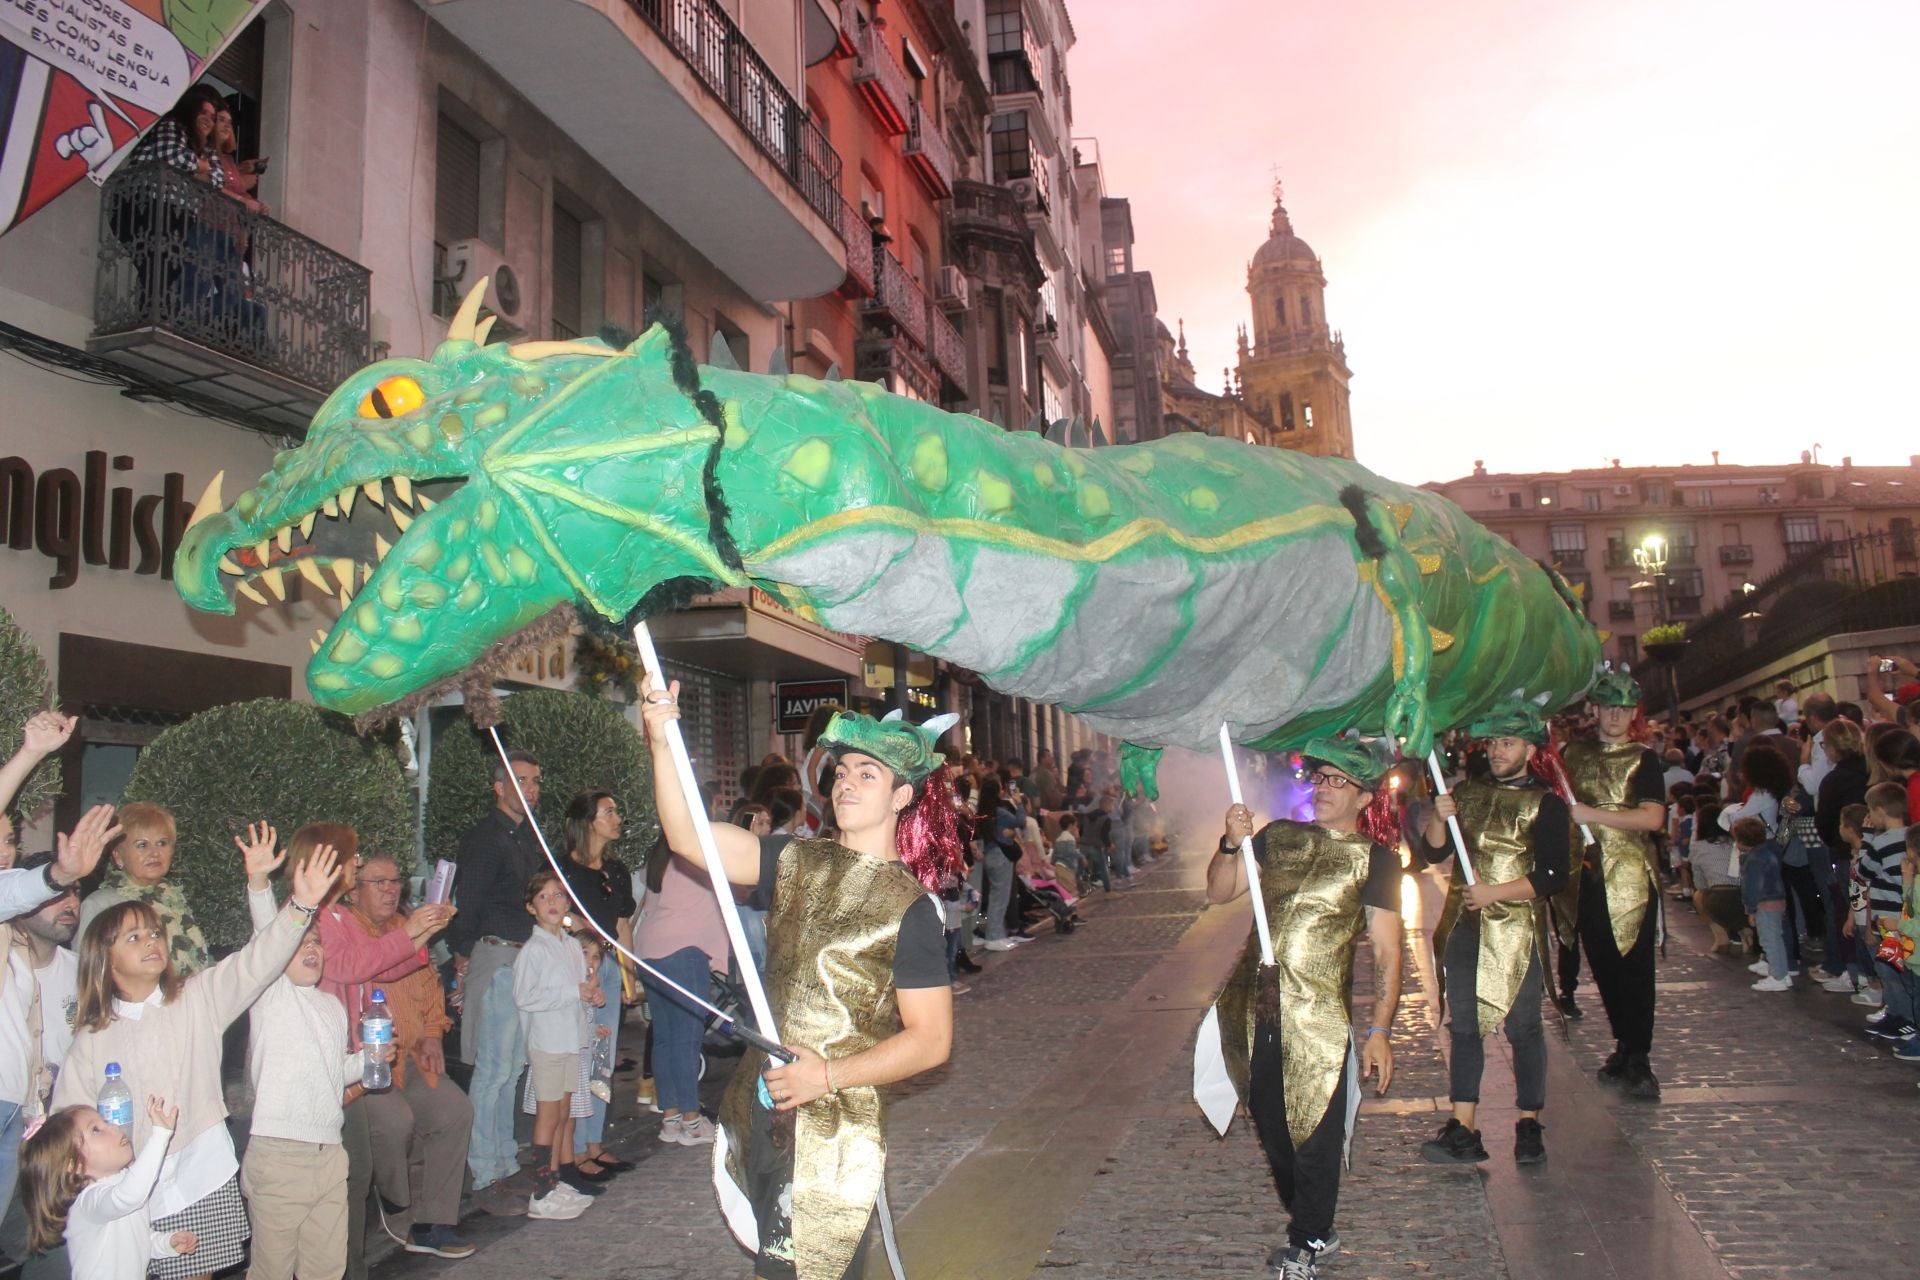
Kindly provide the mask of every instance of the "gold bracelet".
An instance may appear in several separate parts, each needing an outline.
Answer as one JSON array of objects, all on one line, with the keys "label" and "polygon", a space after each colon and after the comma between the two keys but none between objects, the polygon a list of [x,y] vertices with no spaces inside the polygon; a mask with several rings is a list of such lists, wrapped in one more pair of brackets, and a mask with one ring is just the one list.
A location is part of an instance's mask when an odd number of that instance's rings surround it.
[{"label": "gold bracelet", "polygon": [[823,1058],[823,1063],[828,1095],[837,1098],[838,1092],[833,1080],[831,1068],[831,1060]]}]

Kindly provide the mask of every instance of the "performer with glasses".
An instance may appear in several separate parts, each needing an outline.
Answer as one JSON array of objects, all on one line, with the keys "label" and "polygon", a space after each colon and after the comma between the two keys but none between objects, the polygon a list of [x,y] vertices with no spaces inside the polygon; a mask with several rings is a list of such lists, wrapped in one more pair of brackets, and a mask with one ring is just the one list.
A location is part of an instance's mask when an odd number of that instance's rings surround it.
[{"label": "performer with glasses", "polygon": [[[1341,1170],[1364,1075],[1384,1095],[1394,1072],[1389,1036],[1401,989],[1400,860],[1387,841],[1399,841],[1384,782],[1391,765],[1383,744],[1342,737],[1312,740],[1304,752],[1313,798],[1313,823],[1277,820],[1254,832],[1254,814],[1242,803],[1227,810],[1225,835],[1206,872],[1209,902],[1228,903],[1249,891],[1240,845],[1252,834],[1261,882],[1261,902],[1270,922],[1275,964],[1265,967],[1253,936],[1217,1003],[1221,1048],[1229,1076],[1245,1098],[1289,1220],[1286,1241],[1268,1260],[1284,1280],[1313,1280],[1319,1260],[1339,1247],[1334,1222]],[[1364,929],[1375,958],[1374,1002],[1357,1069],[1354,1059],[1351,996],[1354,946]]]}]

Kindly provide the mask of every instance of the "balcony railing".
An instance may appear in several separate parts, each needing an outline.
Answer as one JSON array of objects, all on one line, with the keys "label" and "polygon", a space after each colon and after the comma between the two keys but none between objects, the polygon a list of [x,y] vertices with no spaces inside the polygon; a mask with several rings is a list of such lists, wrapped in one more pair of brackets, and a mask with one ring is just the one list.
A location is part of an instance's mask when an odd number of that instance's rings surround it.
[{"label": "balcony railing", "polygon": [[236,360],[282,379],[324,393],[369,361],[370,270],[264,215],[251,214],[221,192],[165,165],[152,164],[122,170],[104,184],[95,292],[95,341],[151,329]]},{"label": "balcony railing", "polygon": [[775,161],[806,202],[837,227],[841,160],[817,125],[810,119],[715,0],[628,0],[629,6],[673,48],[769,158]]},{"label": "balcony railing", "polygon": [[1551,553],[1552,562],[1556,568],[1563,570],[1584,568],[1586,556],[1585,547],[1579,548],[1556,548]]},{"label": "balcony railing", "polygon": [[853,287],[848,291],[864,297],[871,297],[875,290],[875,251],[872,230],[864,216],[849,202],[842,198],[839,204],[838,226],[846,248],[847,260],[847,281]]},{"label": "balcony railing", "polygon": [[1754,557],[1753,546],[1745,544],[1726,544],[1719,547],[1719,557],[1721,565],[1747,564],[1752,562]]},{"label": "balcony railing", "polygon": [[883,249],[876,252],[876,289],[868,311],[870,317],[889,319],[924,351],[928,344],[928,323],[933,309],[928,295],[891,253]]},{"label": "balcony railing", "polygon": [[1609,601],[1609,621],[1631,621],[1635,616],[1635,606],[1631,600],[1623,600],[1615,599]]},{"label": "balcony railing", "polygon": [[916,104],[912,80],[888,45],[885,31],[859,18],[851,3],[842,3],[843,23],[851,17],[857,32],[855,38],[856,60],[852,80],[889,137],[908,132]]},{"label": "balcony railing", "polygon": [[1633,562],[1631,550],[1622,546],[1610,545],[1606,548],[1605,557],[1605,568],[1612,570],[1621,570],[1635,567]]},{"label": "balcony railing", "polygon": [[959,391],[962,399],[969,395],[968,363],[964,342],[958,330],[939,307],[929,305],[929,329],[931,336],[931,352],[936,366]]},{"label": "balcony railing", "polygon": [[925,112],[915,102],[912,113],[912,124],[903,148],[906,157],[923,184],[935,199],[951,196],[955,169],[951,149],[939,126],[938,118]]}]

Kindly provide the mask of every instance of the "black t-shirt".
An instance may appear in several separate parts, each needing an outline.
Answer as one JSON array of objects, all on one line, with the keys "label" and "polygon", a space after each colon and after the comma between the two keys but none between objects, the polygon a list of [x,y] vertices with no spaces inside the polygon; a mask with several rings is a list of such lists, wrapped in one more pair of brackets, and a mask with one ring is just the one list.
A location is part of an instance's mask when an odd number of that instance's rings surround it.
[{"label": "black t-shirt", "polygon": [[1655,803],[1661,805],[1664,811],[1667,804],[1667,791],[1665,783],[1665,766],[1660,757],[1650,749],[1643,749],[1641,763],[1637,768],[1632,781],[1633,803]]},{"label": "black t-shirt", "polygon": [[[951,982],[946,959],[945,930],[939,907],[929,893],[919,897],[901,918],[893,970],[894,985],[898,989],[922,989],[947,986]],[[773,900],[779,856],[792,837],[785,835],[760,836],[761,873],[752,901],[763,908]]]},{"label": "black t-shirt", "polygon": [[1362,888],[1362,901],[1364,906],[1381,909],[1397,914],[1401,906],[1401,879],[1403,871],[1397,852],[1376,841],[1371,847],[1368,878]]},{"label": "black t-shirt", "polygon": [[632,875],[623,863],[607,856],[599,868],[590,868],[569,858],[562,859],[560,865],[572,890],[595,923],[608,934],[617,935],[618,923],[632,916],[636,907],[632,886]]}]

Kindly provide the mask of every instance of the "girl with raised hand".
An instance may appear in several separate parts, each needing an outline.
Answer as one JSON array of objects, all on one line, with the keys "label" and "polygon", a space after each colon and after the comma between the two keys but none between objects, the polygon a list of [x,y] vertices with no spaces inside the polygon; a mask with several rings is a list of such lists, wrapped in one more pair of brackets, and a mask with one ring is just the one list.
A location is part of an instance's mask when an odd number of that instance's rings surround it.
[{"label": "girl with raised hand", "polygon": [[146,1106],[150,1129],[137,1157],[128,1131],[108,1122],[92,1106],[72,1106],[55,1113],[28,1138],[22,1149],[22,1191],[31,1251],[42,1252],[66,1241],[72,1274],[94,1280],[135,1280],[146,1275],[151,1260],[189,1258],[199,1243],[193,1230],[158,1230],[149,1225],[148,1206],[177,1122],[178,1109],[151,1095]]},{"label": "girl with raised hand", "polygon": [[[282,974],[335,880],[339,864],[331,848],[319,851],[292,873],[291,900],[239,952],[190,977],[182,978],[171,964],[164,925],[151,904],[122,902],[101,913],[88,928],[80,944],[75,1037],[54,1091],[53,1107],[94,1106],[109,1062],[118,1064],[130,1091],[178,1100],[177,1146],[166,1156],[149,1205],[153,1227],[166,1232],[192,1231],[199,1245],[191,1255],[155,1260],[148,1274],[162,1280],[208,1275],[242,1261],[249,1228],[237,1181],[238,1164],[228,1131],[220,1071],[223,1033]],[[132,1142],[144,1147],[152,1127],[145,1115],[136,1114]]]}]

